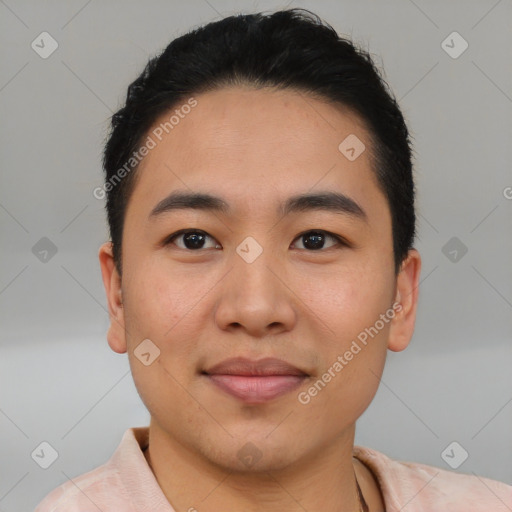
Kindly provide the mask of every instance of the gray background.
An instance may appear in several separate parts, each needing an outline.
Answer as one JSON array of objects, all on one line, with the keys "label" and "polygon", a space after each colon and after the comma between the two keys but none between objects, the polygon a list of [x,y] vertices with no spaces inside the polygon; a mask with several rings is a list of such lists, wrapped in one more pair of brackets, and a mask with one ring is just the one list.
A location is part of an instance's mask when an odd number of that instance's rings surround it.
[{"label": "gray background", "polygon": [[[126,356],[111,353],[106,341],[108,316],[97,256],[99,245],[108,238],[102,202],[93,197],[92,190],[102,183],[100,157],[108,118],[124,98],[126,89],[149,57],[189,28],[240,11],[274,10],[289,5],[309,8],[375,55],[403,108],[415,140],[419,224],[417,247],[424,258],[417,325],[411,345],[404,353],[391,353],[376,399],[358,423],[356,442],[380,450],[397,459],[418,461],[451,470],[440,454],[454,440],[470,454],[457,471],[482,475],[512,483],[512,376],[511,367],[512,309],[512,192],[511,153],[512,75],[510,64],[512,29],[512,4],[510,0],[450,1],[334,1],[304,2],[196,0],[185,2],[155,1],[26,1],[0,0],[0,90],[2,167],[0,197],[1,247],[0,305],[2,328],[0,368],[0,512],[29,511],[55,486],[104,462],[114,450],[126,428],[147,424],[149,418],[133,386]],[[43,60],[30,46],[43,30],[49,32],[60,46],[51,56]],[[41,441],[48,441],[60,455],[45,471],[30,456]],[[440,44],[455,30],[470,44],[459,58],[450,57]],[[45,236],[58,248],[56,254],[41,262],[31,248]],[[453,236],[459,239],[457,262],[444,246]],[[461,243],[469,249],[461,259]],[[448,43],[458,51],[461,42]]]}]

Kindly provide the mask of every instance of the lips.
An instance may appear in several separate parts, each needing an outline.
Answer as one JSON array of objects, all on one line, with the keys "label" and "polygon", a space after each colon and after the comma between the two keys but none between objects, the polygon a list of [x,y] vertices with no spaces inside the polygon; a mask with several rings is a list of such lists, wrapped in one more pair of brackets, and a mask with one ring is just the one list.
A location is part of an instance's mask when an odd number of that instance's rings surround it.
[{"label": "lips", "polygon": [[218,374],[233,375],[255,376],[284,375],[306,376],[306,373],[294,366],[282,360],[274,358],[266,358],[255,361],[241,357],[236,357],[224,361],[212,367],[204,372],[210,375]]},{"label": "lips", "polygon": [[255,361],[239,357],[225,360],[203,372],[212,384],[222,391],[247,403],[263,403],[290,392],[300,386],[309,375],[305,372],[285,361],[273,358],[267,358]]}]

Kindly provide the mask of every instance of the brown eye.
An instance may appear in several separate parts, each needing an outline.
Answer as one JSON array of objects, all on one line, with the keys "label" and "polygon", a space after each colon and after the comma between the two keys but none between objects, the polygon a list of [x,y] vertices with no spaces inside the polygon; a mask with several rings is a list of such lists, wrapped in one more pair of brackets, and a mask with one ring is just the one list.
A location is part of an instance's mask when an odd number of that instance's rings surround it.
[{"label": "brown eye", "polygon": [[[219,244],[215,243],[209,246],[207,244],[207,239],[214,240],[211,236],[204,232],[199,230],[185,230],[173,234],[165,240],[165,245],[174,244],[180,248],[186,250],[197,250],[211,248],[220,248]],[[175,243],[176,240],[181,243]]]},{"label": "brown eye", "polygon": [[[301,249],[306,249],[309,251],[316,251],[324,249],[328,249],[337,245],[345,245],[340,237],[331,233],[321,230],[312,230],[302,234],[298,236],[296,240],[302,241],[303,247],[298,247]],[[334,239],[334,243],[325,247],[326,241]]]},{"label": "brown eye", "polygon": [[[165,240],[164,245],[169,245],[174,244],[179,248],[184,250],[197,251],[204,249],[221,249],[222,247],[215,240],[215,239],[203,231],[189,229],[179,231],[171,235]],[[338,246],[347,246],[348,244],[340,237],[334,234],[321,230],[310,230],[299,235],[295,240],[298,240],[303,244],[297,248],[310,252],[323,250]]]}]

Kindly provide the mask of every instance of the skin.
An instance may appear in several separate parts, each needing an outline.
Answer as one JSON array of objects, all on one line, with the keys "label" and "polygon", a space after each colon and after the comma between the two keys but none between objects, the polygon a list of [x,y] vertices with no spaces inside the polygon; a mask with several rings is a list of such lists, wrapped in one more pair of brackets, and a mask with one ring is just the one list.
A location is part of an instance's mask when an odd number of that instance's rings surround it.
[{"label": "skin", "polygon": [[[371,170],[369,137],[362,122],[350,112],[297,92],[232,87],[197,95],[197,106],[141,161],[137,183],[127,208],[123,236],[123,278],[115,268],[110,241],[101,246],[99,257],[111,320],[107,341],[115,352],[128,353],[135,385],[151,416],[149,449],[144,453],[164,493],[176,510],[225,511],[358,511],[354,469],[371,512],[384,509],[379,488],[370,470],[352,458],[355,423],[375,396],[388,352],[406,349],[414,330],[421,263],[419,252],[411,249],[397,278],[394,274],[390,210]],[[299,389],[262,404],[247,404],[217,389],[199,371],[234,356],[282,358],[311,375]],[[368,223],[347,215],[322,210],[280,215],[275,208],[291,195],[321,191],[338,191],[352,198],[366,211]],[[396,301],[402,305],[401,311],[305,406],[296,399],[299,392],[307,390],[349,347],[358,334],[375,323]],[[174,210],[151,220],[147,216],[158,202],[175,190],[209,193],[223,198],[233,210],[230,214],[196,210]],[[172,234],[188,227],[208,233],[203,249],[187,249],[182,236],[166,246],[162,243]],[[323,230],[346,238],[348,247],[326,237],[324,249],[310,250],[301,234],[309,230]],[[366,144],[366,150],[352,163],[337,148],[350,133]],[[134,350],[147,337],[160,349],[160,356],[147,367],[134,356]],[[248,264],[235,250],[248,235],[254,238],[264,250],[254,262]],[[250,441],[261,453],[260,461],[248,468],[236,453]]]}]

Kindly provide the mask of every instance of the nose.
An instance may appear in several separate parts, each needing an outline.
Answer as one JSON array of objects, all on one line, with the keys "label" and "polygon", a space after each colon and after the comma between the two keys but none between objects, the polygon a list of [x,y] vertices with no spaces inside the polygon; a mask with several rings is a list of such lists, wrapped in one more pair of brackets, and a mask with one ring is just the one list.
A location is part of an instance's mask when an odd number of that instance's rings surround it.
[{"label": "nose", "polygon": [[270,334],[274,335],[292,330],[297,320],[297,309],[294,304],[294,298],[293,287],[291,283],[286,283],[286,274],[283,267],[271,252],[264,250],[256,260],[249,263],[236,253],[233,256],[233,267],[224,280],[219,290],[219,296],[215,311],[215,323],[221,329],[229,331],[244,331],[248,335],[255,338],[260,338]]}]

